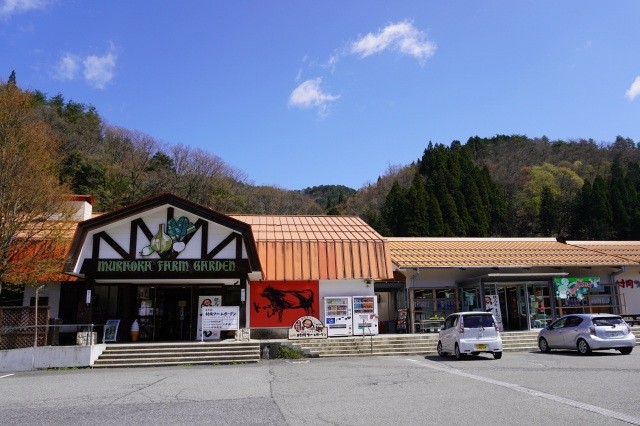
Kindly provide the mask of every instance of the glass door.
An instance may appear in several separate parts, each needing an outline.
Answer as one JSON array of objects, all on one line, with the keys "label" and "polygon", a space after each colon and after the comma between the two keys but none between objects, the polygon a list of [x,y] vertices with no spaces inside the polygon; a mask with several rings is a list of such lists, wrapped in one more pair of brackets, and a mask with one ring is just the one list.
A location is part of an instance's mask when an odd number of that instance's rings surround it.
[{"label": "glass door", "polygon": [[550,323],[552,319],[549,286],[546,282],[527,283],[527,290],[529,301],[529,306],[530,328],[535,329],[543,328]]},{"label": "glass door", "polygon": [[501,330],[502,331],[520,331],[529,329],[529,308],[527,296],[527,286],[523,283],[487,283],[485,286],[485,310],[490,311],[494,314]]},{"label": "glass door", "polygon": [[504,302],[500,301],[505,304],[506,320],[505,329],[509,331],[520,331],[529,329],[528,314],[528,308],[526,290],[526,285],[522,284],[518,284],[501,288],[500,292],[504,297]]}]

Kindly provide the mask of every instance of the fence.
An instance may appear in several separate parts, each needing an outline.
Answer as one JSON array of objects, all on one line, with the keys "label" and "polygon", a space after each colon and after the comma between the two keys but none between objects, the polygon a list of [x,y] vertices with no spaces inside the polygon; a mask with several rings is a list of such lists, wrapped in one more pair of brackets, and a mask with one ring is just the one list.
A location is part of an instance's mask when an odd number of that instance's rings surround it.
[{"label": "fence", "polygon": [[43,307],[38,307],[37,318],[37,325],[35,307],[0,307],[0,350],[23,348],[34,346],[37,332],[37,346],[43,346],[47,345],[48,339],[48,329],[50,314],[50,309],[47,305]]}]

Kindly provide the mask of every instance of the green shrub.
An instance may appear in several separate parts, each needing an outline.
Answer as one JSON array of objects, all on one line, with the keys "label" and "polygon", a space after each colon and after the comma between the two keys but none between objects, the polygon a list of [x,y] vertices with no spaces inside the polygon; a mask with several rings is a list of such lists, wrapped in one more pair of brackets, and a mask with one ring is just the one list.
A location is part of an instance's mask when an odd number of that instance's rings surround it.
[{"label": "green shrub", "polygon": [[299,349],[293,348],[286,346],[280,346],[278,354],[278,358],[289,359],[297,359],[304,358],[305,356]]}]

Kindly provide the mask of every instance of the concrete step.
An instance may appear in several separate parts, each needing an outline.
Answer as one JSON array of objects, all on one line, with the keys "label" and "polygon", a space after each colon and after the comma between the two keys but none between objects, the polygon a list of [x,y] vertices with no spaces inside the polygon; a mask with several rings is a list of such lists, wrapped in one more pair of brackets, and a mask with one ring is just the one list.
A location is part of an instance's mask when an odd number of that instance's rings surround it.
[{"label": "concrete step", "polygon": [[[319,340],[290,341],[287,345],[298,349],[309,356],[327,357],[348,356],[369,356],[431,354],[436,354],[438,335],[434,333],[427,334],[391,335],[366,336],[363,340],[363,337],[350,337],[332,338]],[[537,331],[517,333],[501,333],[504,351],[518,351],[537,350]]]},{"label": "concrete step", "polygon": [[96,368],[107,367],[129,367],[175,365],[210,364],[227,364],[257,362],[260,360],[260,341],[250,342],[209,342],[167,343],[155,344],[151,343],[135,344],[109,344],[92,366]]}]

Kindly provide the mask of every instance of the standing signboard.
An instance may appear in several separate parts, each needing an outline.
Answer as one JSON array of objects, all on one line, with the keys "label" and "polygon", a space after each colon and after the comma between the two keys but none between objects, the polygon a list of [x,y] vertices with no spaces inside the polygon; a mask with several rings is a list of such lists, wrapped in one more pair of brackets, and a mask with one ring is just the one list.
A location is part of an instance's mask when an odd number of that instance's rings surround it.
[{"label": "standing signboard", "polygon": [[196,340],[216,340],[220,339],[219,330],[217,332],[217,336],[215,330],[206,330],[203,334],[202,323],[202,308],[205,307],[217,306],[221,306],[222,302],[222,296],[218,295],[213,296],[199,296],[199,302],[200,310],[198,318],[196,334]]},{"label": "standing signboard", "polygon": [[117,337],[117,333],[120,320],[116,319],[111,319],[106,322],[104,328],[103,339],[103,343],[110,342],[116,342]]},{"label": "standing signboard", "polygon": [[238,331],[239,327],[239,306],[211,306],[209,307],[202,307],[202,337],[209,331],[218,336],[219,340],[220,331],[231,330]]}]

